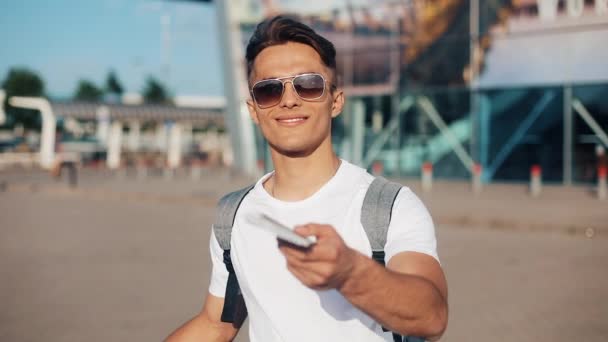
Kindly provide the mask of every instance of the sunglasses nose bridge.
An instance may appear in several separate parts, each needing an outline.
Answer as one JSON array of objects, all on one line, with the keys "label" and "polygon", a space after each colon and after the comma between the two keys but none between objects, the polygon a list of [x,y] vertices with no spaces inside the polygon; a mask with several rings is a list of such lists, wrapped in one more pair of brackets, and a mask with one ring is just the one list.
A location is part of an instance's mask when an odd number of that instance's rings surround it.
[{"label": "sunglasses nose bridge", "polygon": [[297,91],[293,82],[295,78],[296,77],[288,79],[281,80],[281,81],[283,85],[283,89],[281,99],[281,101],[283,101],[286,95],[287,90],[287,86],[286,83],[290,83],[291,85],[291,89],[295,95],[295,96],[298,100],[301,99],[300,95]]},{"label": "sunglasses nose bridge", "polygon": [[284,89],[288,86],[285,84],[290,83],[293,91],[297,93],[294,83],[295,77],[292,78],[284,79],[281,80],[281,81],[283,85],[283,92],[286,90]]}]

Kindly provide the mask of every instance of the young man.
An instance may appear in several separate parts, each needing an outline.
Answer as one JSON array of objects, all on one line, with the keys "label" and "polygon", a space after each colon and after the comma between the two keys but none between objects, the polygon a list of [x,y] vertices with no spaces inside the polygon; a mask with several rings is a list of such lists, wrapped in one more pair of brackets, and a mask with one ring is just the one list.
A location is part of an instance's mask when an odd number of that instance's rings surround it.
[{"label": "young man", "polygon": [[[382,326],[404,335],[419,336],[432,340],[440,338],[447,325],[447,284],[437,257],[433,223],[425,207],[408,188],[402,188],[394,202],[385,250],[386,269],[371,259],[371,247],[360,221],[362,204],[367,189],[374,178],[364,170],[337,157],[331,145],[331,122],[342,110],[345,101],[343,92],[336,85],[335,49],[331,43],[303,24],[284,17],[275,17],[259,24],[247,47],[248,77],[252,97],[247,103],[252,120],[259,126],[270,147],[275,171],[262,177],[240,205],[232,230],[231,259],[249,312],[251,341],[393,341],[391,333],[382,331]],[[222,261],[222,250],[212,232],[210,247],[213,264],[211,284],[202,312],[171,335],[167,341],[230,341],[236,334],[239,328],[221,320],[228,273]],[[261,229],[260,213],[267,213],[292,226],[300,236],[316,236],[316,244],[306,250],[278,242],[273,235]]]}]

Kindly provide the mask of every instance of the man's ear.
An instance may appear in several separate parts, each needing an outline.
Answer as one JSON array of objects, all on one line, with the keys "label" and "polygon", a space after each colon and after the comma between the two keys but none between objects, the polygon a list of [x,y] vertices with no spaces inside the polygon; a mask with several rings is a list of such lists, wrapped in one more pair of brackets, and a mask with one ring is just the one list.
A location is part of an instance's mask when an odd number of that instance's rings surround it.
[{"label": "man's ear", "polygon": [[256,125],[259,125],[258,115],[257,113],[256,106],[253,100],[251,99],[247,99],[246,102],[249,113],[252,120]]},{"label": "man's ear", "polygon": [[343,91],[341,88],[337,88],[333,93],[332,95],[333,99],[332,104],[332,118],[334,118],[341,114],[342,110],[343,110],[344,104],[345,99]]}]

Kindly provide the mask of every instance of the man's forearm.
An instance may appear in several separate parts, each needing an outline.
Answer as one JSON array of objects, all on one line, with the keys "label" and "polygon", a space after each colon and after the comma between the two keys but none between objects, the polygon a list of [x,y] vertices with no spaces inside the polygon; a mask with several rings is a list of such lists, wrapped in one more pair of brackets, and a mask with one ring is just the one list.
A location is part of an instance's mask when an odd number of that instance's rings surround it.
[{"label": "man's forearm", "polygon": [[197,342],[201,341],[224,342],[230,341],[234,338],[234,334],[229,327],[223,326],[229,323],[215,323],[201,315],[197,315],[177,329],[170,335],[166,338],[165,342]]},{"label": "man's forearm", "polygon": [[441,335],[445,329],[447,318],[447,303],[435,285],[422,277],[395,272],[383,267],[371,259],[355,251],[355,265],[350,275],[343,283],[339,290],[351,303],[375,319],[385,327],[401,334],[426,337],[432,337]]}]

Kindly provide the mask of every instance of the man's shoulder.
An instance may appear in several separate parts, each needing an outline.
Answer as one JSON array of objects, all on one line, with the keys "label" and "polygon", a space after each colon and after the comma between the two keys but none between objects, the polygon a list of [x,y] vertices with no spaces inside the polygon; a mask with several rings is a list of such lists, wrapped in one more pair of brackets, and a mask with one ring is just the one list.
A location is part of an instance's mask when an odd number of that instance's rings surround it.
[{"label": "man's shoulder", "polygon": [[366,190],[376,177],[367,172],[367,170],[359,166],[353,164],[345,160],[342,160],[342,164],[343,163],[341,172],[338,173],[340,185],[352,188],[356,186],[363,190]]},{"label": "man's shoulder", "polygon": [[241,187],[237,187],[228,189],[223,193],[218,201],[218,205],[220,206],[228,202],[233,201],[237,198],[243,199],[251,196],[246,196],[250,193],[257,187],[261,185],[273,172],[266,174],[262,176],[254,182],[247,185]]},{"label": "man's shoulder", "polygon": [[255,187],[255,183],[241,188],[230,190],[226,193],[222,195],[218,201],[218,206],[221,207],[237,200],[242,201],[243,198]]}]

